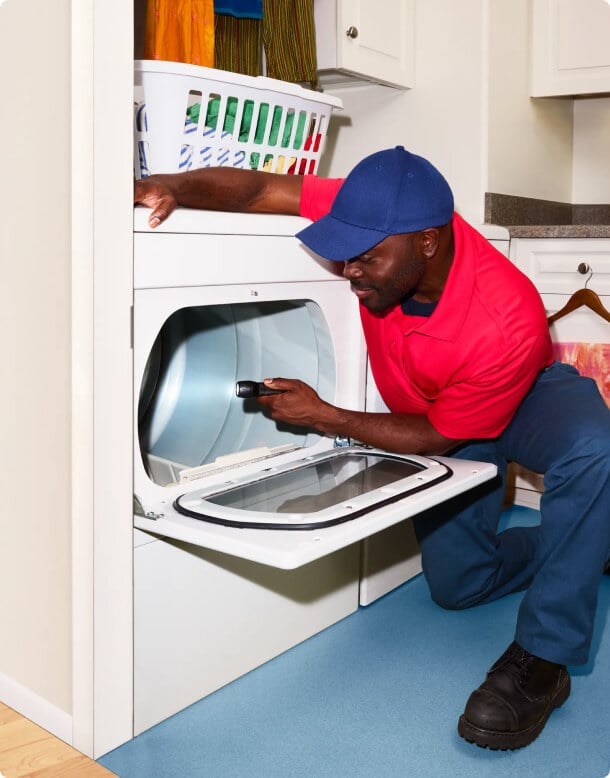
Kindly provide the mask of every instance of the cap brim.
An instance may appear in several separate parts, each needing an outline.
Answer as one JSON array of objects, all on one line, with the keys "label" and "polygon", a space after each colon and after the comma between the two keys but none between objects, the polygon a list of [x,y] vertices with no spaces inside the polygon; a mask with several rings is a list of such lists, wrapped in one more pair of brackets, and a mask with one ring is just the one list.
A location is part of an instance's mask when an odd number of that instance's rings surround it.
[{"label": "cap brim", "polygon": [[346,261],[364,253],[386,238],[387,234],[381,231],[352,225],[337,219],[329,214],[316,221],[306,228],[297,233],[296,237],[315,253],[324,258],[335,261]]}]

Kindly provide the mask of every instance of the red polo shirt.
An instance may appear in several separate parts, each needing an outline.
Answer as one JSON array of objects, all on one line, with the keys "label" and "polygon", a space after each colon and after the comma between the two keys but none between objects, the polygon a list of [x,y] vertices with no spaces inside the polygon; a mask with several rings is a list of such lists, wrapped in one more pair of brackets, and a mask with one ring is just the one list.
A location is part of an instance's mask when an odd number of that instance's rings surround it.
[{"label": "red polo shirt", "polygon": [[[540,371],[554,360],[544,306],[535,287],[512,263],[458,215],[454,213],[453,226],[455,254],[452,266],[438,304],[430,317],[408,316],[397,306],[382,317],[374,316],[361,304],[360,311],[371,367],[377,386],[387,406],[394,412],[425,414],[436,430],[446,437],[460,439],[494,438],[503,431]],[[327,213],[343,180],[305,176],[303,183],[300,214],[314,221]]]}]

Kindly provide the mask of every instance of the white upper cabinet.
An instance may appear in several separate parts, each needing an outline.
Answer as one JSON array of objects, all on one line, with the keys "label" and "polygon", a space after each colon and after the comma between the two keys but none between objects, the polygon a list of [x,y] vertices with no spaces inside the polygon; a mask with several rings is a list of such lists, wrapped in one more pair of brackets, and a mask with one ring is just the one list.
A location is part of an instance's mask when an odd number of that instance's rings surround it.
[{"label": "white upper cabinet", "polygon": [[610,4],[604,0],[533,0],[532,35],[532,70],[531,97],[609,93],[610,89]]},{"label": "white upper cabinet", "polygon": [[384,0],[380,3],[373,0],[314,0],[318,66],[321,86],[355,83],[365,81],[405,88],[414,86],[414,26],[415,0]]}]

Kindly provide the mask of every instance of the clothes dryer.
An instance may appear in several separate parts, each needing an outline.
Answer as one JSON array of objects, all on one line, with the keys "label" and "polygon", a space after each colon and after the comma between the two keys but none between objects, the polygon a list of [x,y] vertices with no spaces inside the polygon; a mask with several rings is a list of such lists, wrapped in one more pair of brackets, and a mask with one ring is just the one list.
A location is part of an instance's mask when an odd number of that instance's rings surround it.
[{"label": "clothes dryer", "polygon": [[155,231],[147,227],[148,209],[136,208],[134,243],[134,731],[139,733],[357,610],[359,604],[362,540],[494,476],[493,465],[433,457],[396,456],[272,421],[254,400],[236,397],[235,382],[275,376],[303,379],[327,401],[355,410],[364,410],[367,391],[366,357],[357,303],[337,264],[313,256],[292,236],[307,223],[301,218],[178,210]]}]

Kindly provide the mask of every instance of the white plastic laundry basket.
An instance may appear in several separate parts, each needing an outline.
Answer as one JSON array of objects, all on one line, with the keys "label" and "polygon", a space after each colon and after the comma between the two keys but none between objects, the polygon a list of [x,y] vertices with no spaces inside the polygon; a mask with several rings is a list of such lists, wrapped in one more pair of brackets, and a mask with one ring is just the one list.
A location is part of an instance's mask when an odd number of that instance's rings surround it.
[{"label": "white plastic laundry basket", "polygon": [[134,174],[137,179],[155,173],[169,173],[210,166],[230,166],[290,174],[315,173],[324,147],[330,116],[333,110],[342,108],[341,99],[302,88],[298,85],[264,77],[251,77],[214,69],[172,62],[142,60],[135,62],[134,119]]}]

